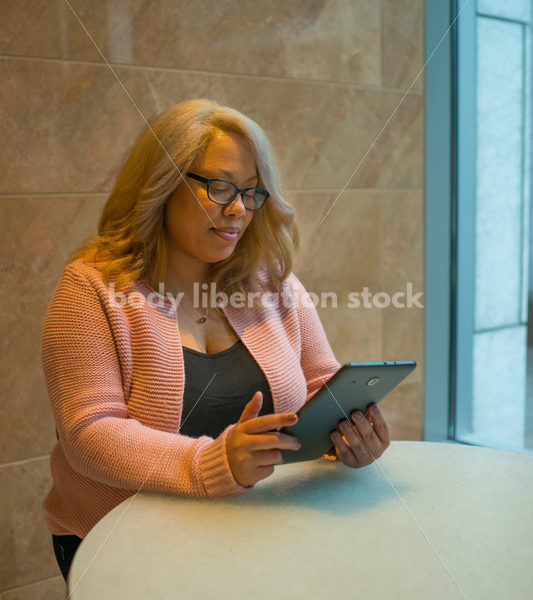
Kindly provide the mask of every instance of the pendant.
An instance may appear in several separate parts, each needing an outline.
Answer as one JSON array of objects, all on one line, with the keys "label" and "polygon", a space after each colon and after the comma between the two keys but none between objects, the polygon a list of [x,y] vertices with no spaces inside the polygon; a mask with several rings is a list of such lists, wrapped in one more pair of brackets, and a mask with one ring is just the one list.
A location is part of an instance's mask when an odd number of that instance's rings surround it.
[{"label": "pendant", "polygon": [[201,317],[200,316],[199,323],[205,323],[207,319],[207,316],[205,315]]}]

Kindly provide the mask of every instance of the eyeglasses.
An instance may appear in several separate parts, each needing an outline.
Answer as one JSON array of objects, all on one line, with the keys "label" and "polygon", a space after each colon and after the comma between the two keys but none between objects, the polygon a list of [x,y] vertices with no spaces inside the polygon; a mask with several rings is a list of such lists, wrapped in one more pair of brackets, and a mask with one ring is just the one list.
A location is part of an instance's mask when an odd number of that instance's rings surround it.
[{"label": "eyeglasses", "polygon": [[215,203],[222,205],[230,204],[239,192],[243,200],[244,207],[248,210],[257,210],[261,208],[269,197],[269,193],[264,189],[255,187],[242,189],[230,182],[222,179],[209,179],[187,171],[186,175],[191,178],[206,184],[208,198]]}]

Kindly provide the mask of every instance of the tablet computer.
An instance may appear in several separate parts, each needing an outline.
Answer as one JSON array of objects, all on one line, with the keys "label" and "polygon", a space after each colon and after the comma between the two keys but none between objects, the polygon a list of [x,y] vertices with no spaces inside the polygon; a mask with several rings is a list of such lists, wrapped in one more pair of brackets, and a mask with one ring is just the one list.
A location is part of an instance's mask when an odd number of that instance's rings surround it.
[{"label": "tablet computer", "polygon": [[299,450],[281,450],[284,464],[319,459],[333,446],[329,433],[336,429],[339,422],[347,418],[351,421],[350,414],[355,410],[366,412],[370,404],[377,403],[413,371],[416,366],[416,361],[388,361],[382,362],[345,363],[341,368],[297,413],[300,420],[294,426],[282,428],[280,432],[293,435],[299,439],[302,445]]}]

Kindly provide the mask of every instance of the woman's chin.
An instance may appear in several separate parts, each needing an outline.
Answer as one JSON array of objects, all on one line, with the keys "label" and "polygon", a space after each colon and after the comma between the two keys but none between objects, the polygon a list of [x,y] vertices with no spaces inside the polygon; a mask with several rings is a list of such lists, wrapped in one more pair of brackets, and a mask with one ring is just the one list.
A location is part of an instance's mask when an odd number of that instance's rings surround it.
[{"label": "woman's chin", "polygon": [[210,263],[217,263],[224,260],[228,259],[232,255],[234,251],[234,247],[230,247],[232,248],[227,248],[223,250],[219,250],[209,253],[209,255],[203,258],[204,261]]}]

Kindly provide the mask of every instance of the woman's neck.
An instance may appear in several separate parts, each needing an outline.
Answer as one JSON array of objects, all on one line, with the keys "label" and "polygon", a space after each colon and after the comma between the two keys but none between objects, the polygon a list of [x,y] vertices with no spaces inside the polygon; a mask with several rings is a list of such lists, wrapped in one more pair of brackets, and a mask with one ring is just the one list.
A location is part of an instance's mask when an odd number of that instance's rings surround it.
[{"label": "woman's neck", "polygon": [[190,262],[174,261],[167,266],[165,278],[165,290],[175,294],[178,292],[184,292],[191,296],[195,287],[201,288],[202,284],[208,284],[210,280],[209,277],[209,265],[198,261]]}]

